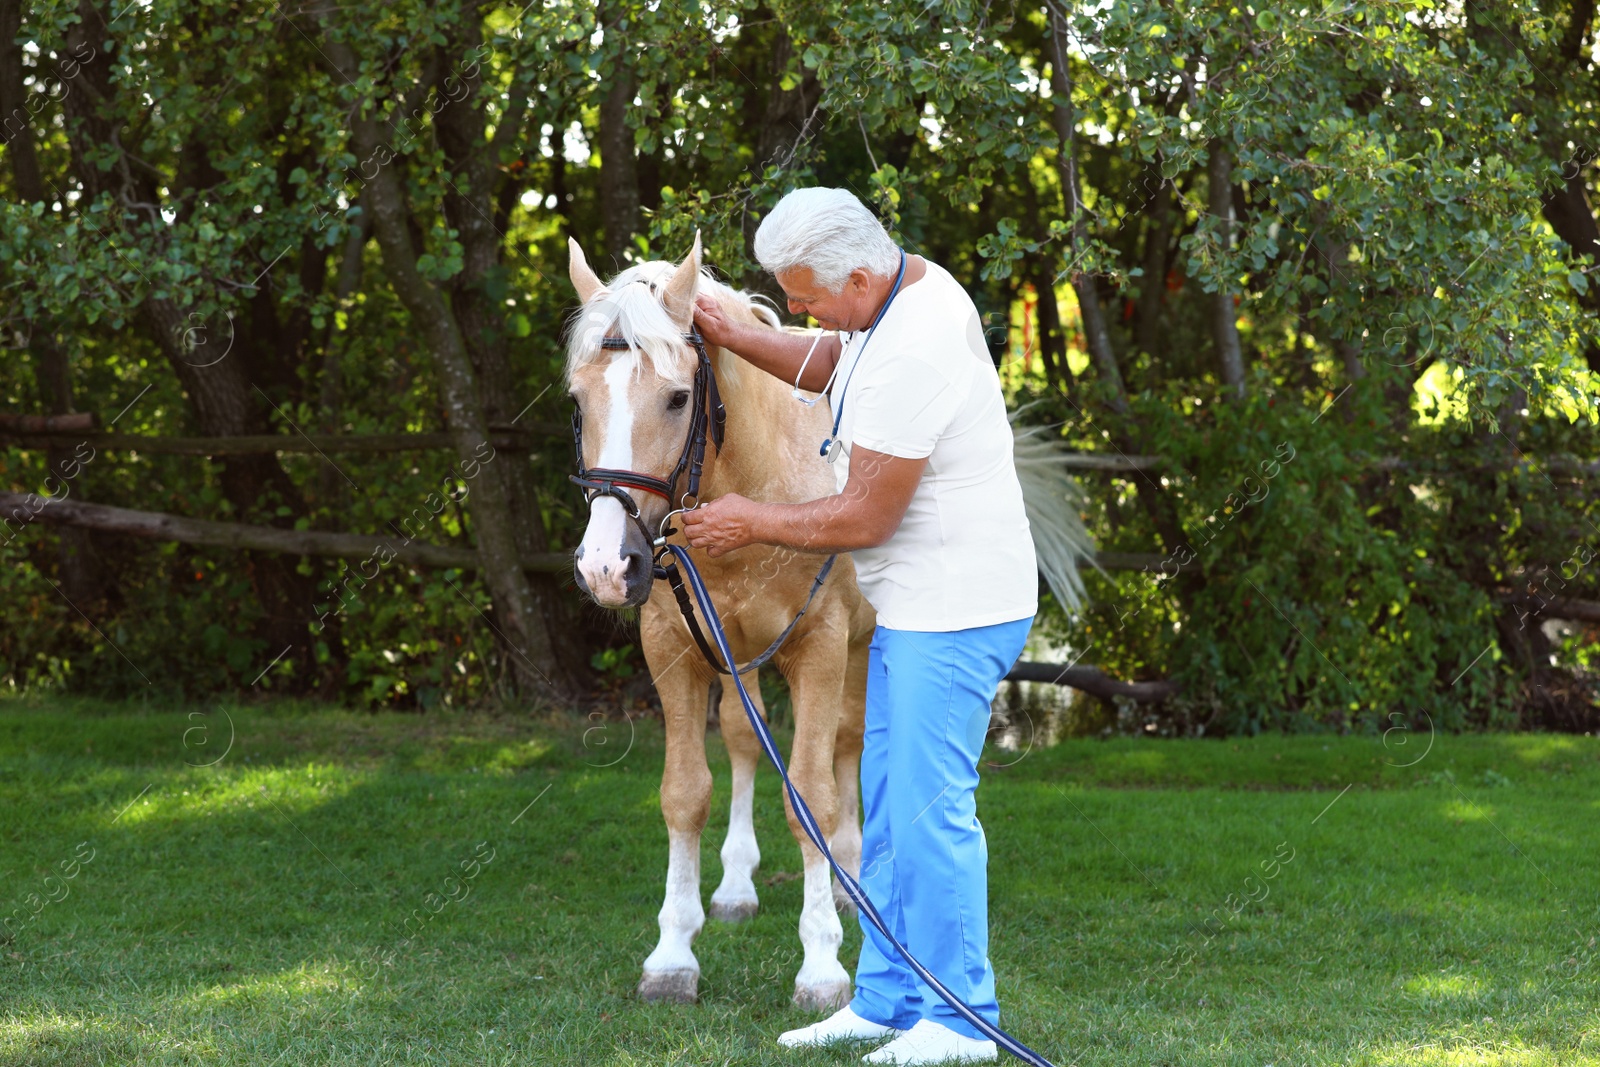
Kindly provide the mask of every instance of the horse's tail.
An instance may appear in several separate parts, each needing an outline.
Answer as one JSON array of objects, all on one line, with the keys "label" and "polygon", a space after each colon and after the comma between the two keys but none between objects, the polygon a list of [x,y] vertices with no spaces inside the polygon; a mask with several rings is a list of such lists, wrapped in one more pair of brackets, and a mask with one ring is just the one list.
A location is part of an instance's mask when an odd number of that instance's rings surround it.
[{"label": "horse's tail", "polygon": [[1076,609],[1087,599],[1079,565],[1094,565],[1095,545],[1079,514],[1086,498],[1077,480],[1067,473],[1063,458],[1067,450],[1057,435],[1048,432],[1046,427],[1021,424],[1019,417],[1026,408],[1008,413],[1014,436],[1014,461],[1035,546],[1037,563],[1059,603],[1068,610]]},{"label": "horse's tail", "polygon": [[758,319],[775,329],[783,329],[782,319],[776,309],[772,307],[763,294],[752,294],[749,306]]}]

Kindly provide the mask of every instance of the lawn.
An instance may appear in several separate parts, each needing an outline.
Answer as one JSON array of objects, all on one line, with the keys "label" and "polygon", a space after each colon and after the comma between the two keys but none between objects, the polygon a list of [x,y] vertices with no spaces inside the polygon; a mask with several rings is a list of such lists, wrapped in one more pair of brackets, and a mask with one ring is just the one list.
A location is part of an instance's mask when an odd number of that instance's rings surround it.
[{"label": "lawn", "polygon": [[[0,704],[0,913],[13,931],[0,949],[0,1064],[462,1064],[846,1064],[845,1051],[780,1052],[772,1038],[809,1019],[787,1003],[798,957],[799,866],[770,770],[759,779],[762,913],[742,926],[708,925],[698,942],[702,1001],[694,1007],[643,1005],[631,992],[654,936],[667,850],[656,798],[662,743],[655,723],[475,715],[370,715],[285,705],[181,709],[11,698]],[[1600,1065],[1599,913],[1594,875],[1600,846],[1600,739],[1562,736],[1412,736],[1387,738],[1269,737],[1235,741],[1081,740],[1024,753],[994,751],[978,798],[991,852],[993,946],[1005,1026],[1060,1065]],[[729,776],[719,742],[711,743],[718,794],[704,852],[704,897],[715,887]],[[847,922],[847,967],[860,938]]]}]

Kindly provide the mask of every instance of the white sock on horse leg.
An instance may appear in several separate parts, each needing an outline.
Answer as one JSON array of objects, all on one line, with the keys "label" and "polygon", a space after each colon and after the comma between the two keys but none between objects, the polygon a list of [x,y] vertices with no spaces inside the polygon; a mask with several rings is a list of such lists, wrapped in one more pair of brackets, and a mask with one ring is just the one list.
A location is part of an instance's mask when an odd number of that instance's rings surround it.
[{"label": "white sock on horse leg", "polygon": [[638,994],[645,1000],[693,1001],[696,997],[700,967],[691,947],[704,922],[704,912],[700,898],[700,833],[681,830],[669,830],[669,864],[664,902],[658,917],[660,941],[645,962]]},{"label": "white sock on horse leg", "polygon": [[755,771],[755,759],[746,760],[741,756],[734,756],[733,789],[728,832],[720,854],[723,866],[723,877],[711,900],[711,918],[721,921],[740,921],[754,916],[758,909],[758,898],[753,876],[760,863],[760,851],[753,829],[753,782]]},{"label": "white sock on horse leg", "polygon": [[827,863],[815,849],[807,848],[804,878],[804,902],[799,925],[799,934],[804,950],[804,960],[796,978],[794,1001],[798,1006],[819,1010],[837,1007],[848,1003],[852,989],[851,977],[838,960],[838,951],[842,941],[842,926],[833,900],[831,872]]}]

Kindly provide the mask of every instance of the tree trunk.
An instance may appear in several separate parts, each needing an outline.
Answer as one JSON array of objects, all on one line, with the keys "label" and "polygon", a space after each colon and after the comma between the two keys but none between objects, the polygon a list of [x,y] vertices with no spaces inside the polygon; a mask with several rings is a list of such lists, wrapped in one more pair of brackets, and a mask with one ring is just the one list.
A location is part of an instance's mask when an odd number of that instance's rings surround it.
[{"label": "tree trunk", "polygon": [[[1351,288],[1351,279],[1347,268],[1348,244],[1336,241],[1322,244],[1321,248],[1326,265],[1328,288],[1332,291]],[[1366,370],[1362,360],[1362,347],[1359,335],[1352,337],[1341,336],[1334,339],[1333,348],[1345,370],[1346,376],[1352,383],[1366,377]],[[1359,318],[1352,320],[1359,326]]]},{"label": "tree trunk", "polygon": [[608,79],[599,109],[599,144],[601,161],[600,206],[606,253],[618,271],[626,266],[625,251],[633,247],[633,240],[640,228],[640,199],[634,137],[627,119],[639,86],[632,67],[629,43],[614,24],[620,18],[608,4],[600,9],[599,20],[606,28],[605,54],[608,58]]},{"label": "tree trunk", "polygon": [[[1054,273],[1049,258],[1041,254],[1032,254],[1024,259],[1025,278],[1034,286],[1038,299],[1038,347],[1044,363],[1048,387],[1066,392],[1073,376],[1067,357],[1066,337],[1056,297]],[[1025,177],[1023,181],[1025,210],[1028,216],[1027,227],[1035,240],[1045,244],[1048,228],[1041,210],[1037,190],[1031,178]]]},{"label": "tree trunk", "polygon": [[[141,309],[149,328],[187,393],[201,434],[218,437],[265,435],[271,427],[261,405],[268,399],[247,377],[244,351],[205,365],[212,355],[189,344],[188,336],[195,323],[183,308],[169,300],[149,297]],[[318,638],[309,628],[316,616],[317,578],[299,574],[295,560],[276,554],[249,552],[246,556],[248,573],[262,612],[253,634],[265,643],[268,656],[288,649],[286,657],[297,663],[296,686],[304,691],[319,669],[314,654]],[[219,480],[223,494],[241,517],[259,515],[274,526],[289,529],[309,512],[303,497],[273,452],[230,455],[223,461]],[[338,657],[339,642],[333,634],[319,636]],[[280,506],[289,514],[277,515]]]},{"label": "tree trunk", "polygon": [[[478,470],[494,461],[496,455],[488,439],[488,421],[481,405],[480,385],[462,329],[447,297],[419,271],[404,190],[393,167],[382,166],[366,188],[372,209],[373,227],[391,284],[435,361],[447,424],[457,441],[457,454],[464,469]],[[481,568],[495,605],[498,631],[511,650],[511,664],[519,689],[562,700],[568,693],[553,677],[558,668],[544,620],[520,565],[512,500],[501,475],[477,479],[469,499]],[[354,85],[359,66],[354,53],[335,27],[325,23],[323,37],[328,57],[341,78]],[[371,157],[384,141],[373,117],[357,110],[351,120],[352,143],[361,159]]]},{"label": "tree trunk", "polygon": [[1596,13],[1596,0],[1573,0],[1570,6],[1568,24],[1559,46],[1559,55],[1570,63],[1576,62],[1581,56],[1584,43],[1588,39],[1590,27]]},{"label": "tree trunk", "polygon": [[1140,350],[1153,357],[1157,350],[1157,339],[1161,330],[1172,228],[1172,189],[1170,183],[1162,179],[1159,165],[1153,165],[1146,177],[1147,185],[1153,179],[1159,184],[1149,193],[1146,212],[1145,241],[1142,265],[1144,274],[1138,306],[1135,343]]},{"label": "tree trunk", "polygon": [[[0,142],[5,143],[19,192],[25,202],[37,202],[42,199],[43,182],[39,170],[27,108],[21,45],[16,43],[21,26],[22,0],[0,0]],[[44,74],[42,55],[34,74],[42,82]],[[38,91],[43,91],[43,85],[37,85]]]},{"label": "tree trunk", "polygon": [[562,220],[562,237],[576,240],[579,236],[573,225],[572,210],[568,188],[563,119],[561,114],[557,113],[552,120],[551,146],[553,151],[547,162],[550,194],[554,199],[553,212]]},{"label": "tree trunk", "polygon": [[[1142,431],[1133,415],[1113,344],[1105,323],[1093,275],[1074,270],[1071,283],[1078,297],[1086,344],[1110,408],[1116,419],[1112,433],[1118,448],[1127,453],[1146,452]],[[1052,119],[1058,139],[1057,166],[1074,249],[1085,247],[1088,241],[1075,159],[1075,118],[1072,106],[1066,25],[1054,7],[1050,13]],[[1172,502],[1148,476],[1142,475],[1133,481],[1140,501],[1169,555],[1187,544]],[[1192,569],[1179,570],[1179,591],[1193,591],[1199,579]]]},{"label": "tree trunk", "polygon": [[1037,325],[1038,347],[1044,366],[1048,385],[1053,389],[1065,389],[1072,376],[1066,353],[1065,333],[1062,325],[1053,276],[1044,257],[1033,257],[1027,267],[1028,277],[1037,294]]},{"label": "tree trunk", "polygon": [[[1543,214],[1558,237],[1568,245],[1574,258],[1581,261],[1586,256],[1600,262],[1600,230],[1589,202],[1583,170],[1572,161],[1564,165],[1573,172],[1570,177],[1565,175],[1563,184],[1550,189],[1541,196]],[[1591,281],[1587,291],[1579,298],[1591,315],[1600,314],[1600,286]],[[1586,344],[1585,357],[1590,369],[1600,374],[1600,345],[1591,337]]]},{"label": "tree trunk", "polygon": [[[139,310],[155,341],[179,378],[201,432],[213,437],[263,434],[269,428],[247,360],[248,345],[242,350],[223,347],[224,356],[210,342],[220,339],[224,324],[202,321],[168,298],[148,296]],[[112,35],[91,0],[78,0],[79,21],[68,28],[67,45],[74,55],[88,55],[77,71],[84,90],[65,93],[66,131],[77,177],[89,200],[108,191],[123,205],[162,203],[158,181],[145,170],[131,166],[110,124],[92,101],[116,95],[111,81],[114,62],[106,44]],[[262,612],[253,632],[274,654],[280,649],[300,666],[296,682],[308,682],[317,671],[310,628],[316,592],[316,577],[299,574],[294,562],[276,555],[247,555],[248,572]],[[264,511],[273,525],[290,527],[308,512],[300,493],[271,452],[231,457],[224,463],[220,480],[222,492],[241,517]],[[108,153],[114,165],[103,171],[93,158]],[[286,517],[275,514],[279,505],[289,509]],[[185,155],[192,159],[198,150],[186,147]]]},{"label": "tree trunk", "polygon": [[[16,43],[21,23],[21,0],[0,0],[0,123],[20,200],[29,204],[47,200],[27,112],[21,47]],[[76,605],[91,611],[104,604],[108,594],[107,578],[101,567],[89,531],[73,528],[59,531],[57,543],[57,572],[65,595]],[[37,364],[41,398],[50,414],[66,414],[74,411],[68,355],[50,322],[29,322],[29,345]],[[75,461],[72,445],[65,441],[47,451],[47,468],[58,475]],[[86,494],[81,480],[71,490],[81,500]]]},{"label": "tree trunk", "polygon": [[[790,168],[803,145],[815,128],[822,90],[815,71],[803,64],[799,65],[800,82],[791,89],[783,89],[782,82],[793,56],[793,43],[781,21],[777,26],[768,68],[769,86],[765,108],[756,137],[754,173],[763,173],[767,167]],[[761,217],[746,204],[741,219],[745,255],[754,262],[754,237]],[[746,288],[767,293],[783,306],[781,290],[766,272],[759,271],[743,280]]]},{"label": "tree trunk", "polygon": [[[318,405],[324,434],[336,434],[341,431],[344,384],[342,360],[344,347],[344,333],[336,328],[336,318],[330,315],[321,340],[322,360],[318,378]],[[371,236],[371,213],[363,198],[361,211],[344,244],[334,294],[334,307],[341,311],[360,286],[365,248]],[[337,511],[342,512],[348,484],[331,465],[322,465],[319,485],[320,495]]]},{"label": "tree trunk", "polygon": [[[1233,285],[1220,284],[1212,297],[1212,334],[1218,357],[1220,374],[1223,382],[1236,398],[1242,398],[1246,392],[1242,352],[1237,327],[1238,312]],[[1208,164],[1208,209],[1214,220],[1220,249],[1219,256],[1225,260],[1231,248],[1233,202],[1231,177],[1232,161],[1226,144],[1218,138],[1211,143]]]},{"label": "tree trunk", "polygon": [[793,41],[780,23],[776,31],[769,67],[770,85],[761,129],[756,133],[756,160],[760,169],[773,164],[785,169],[791,162],[796,148],[808,135],[813,126],[815,110],[821,97],[821,86],[814,70],[801,64],[799,82],[792,89],[784,89],[781,84],[793,57]]},{"label": "tree trunk", "polygon": [[[57,569],[64,594],[83,610],[105,609],[114,597],[114,584],[100,561],[100,555],[89,531],[69,527],[58,532]],[[52,330],[37,331],[30,346],[39,360],[44,397],[52,414],[66,414],[75,411],[68,367],[68,354]],[[47,451],[48,468],[59,475],[71,469],[75,458],[75,449],[62,442]],[[76,500],[89,499],[83,480],[76,480],[71,491]]]},{"label": "tree trunk", "polygon": [[[508,430],[531,397],[524,396],[512,367],[504,325],[503,298],[497,294],[505,274],[502,235],[489,221],[497,181],[506,181],[493,165],[504,145],[518,143],[525,107],[515,100],[497,124],[493,142],[489,142],[478,78],[465,78],[466,93],[442,106],[434,121],[436,136],[453,173],[460,176],[455,189],[445,196],[445,211],[463,246],[463,268],[450,287],[450,300],[478,380],[480,404],[491,432]],[[529,438],[518,435],[505,445],[496,444],[506,462],[494,464],[487,475],[499,478],[509,506],[509,519],[518,554],[527,559],[550,551]],[[553,653],[549,676],[564,689],[577,689],[594,650],[584,641],[574,598],[562,594],[559,575],[541,574],[529,578],[529,589]],[[452,48],[463,53],[481,42],[478,23],[470,22]]]},{"label": "tree trunk", "polygon": [[[1069,73],[1066,28],[1059,15],[1051,8],[1051,58],[1052,120],[1058,138],[1057,167],[1075,250],[1088,244],[1074,152],[1075,138],[1075,118],[1071,99],[1072,85]],[[1070,282],[1078,298],[1086,345],[1107,396],[1107,403],[1117,415],[1128,415],[1129,409],[1126,388],[1104,319],[1093,275],[1074,269],[1071,273]]]}]

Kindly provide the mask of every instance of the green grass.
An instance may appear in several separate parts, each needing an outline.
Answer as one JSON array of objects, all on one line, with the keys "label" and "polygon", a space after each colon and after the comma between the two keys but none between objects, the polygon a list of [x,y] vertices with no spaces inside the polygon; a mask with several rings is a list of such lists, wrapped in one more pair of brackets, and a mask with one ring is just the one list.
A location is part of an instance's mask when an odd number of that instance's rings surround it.
[{"label": "green grass", "polygon": [[[369,715],[286,706],[230,706],[234,744],[214,767],[230,730],[221,716],[58,701],[0,703],[0,918],[65,888],[0,949],[0,1065],[76,1064],[848,1064],[845,1051],[780,1052],[772,1038],[809,1018],[789,1007],[801,882],[773,876],[799,869],[770,770],[759,778],[762,914],[740,927],[709,925],[698,941],[703,999],[694,1007],[642,1005],[631,993],[654,936],[666,854],[656,796],[662,745],[656,725],[611,723],[485,717]],[[1600,841],[1600,740],[1554,735],[1391,738],[1261,738],[1245,741],[1072,741],[987,771],[979,800],[990,847],[994,960],[1007,1028],[1061,1065],[1600,1065],[1595,859]],[[711,744],[718,791],[704,853],[704,895],[715,886],[728,785],[720,743]],[[409,942],[397,927],[414,908],[427,915],[481,841],[494,855]],[[69,882],[44,882],[83,842],[95,852]],[[844,960],[851,966],[860,937],[848,922]]]}]

